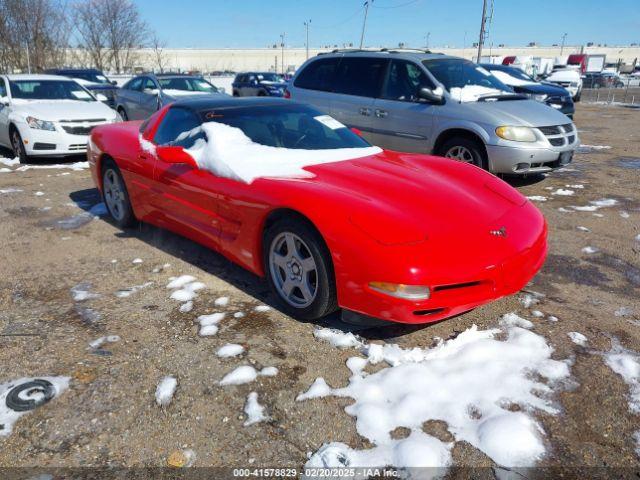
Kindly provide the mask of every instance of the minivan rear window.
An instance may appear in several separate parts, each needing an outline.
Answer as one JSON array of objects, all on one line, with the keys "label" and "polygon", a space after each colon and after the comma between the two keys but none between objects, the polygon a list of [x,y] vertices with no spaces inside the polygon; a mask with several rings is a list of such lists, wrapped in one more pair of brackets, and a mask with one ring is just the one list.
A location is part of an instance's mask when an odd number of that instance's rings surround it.
[{"label": "minivan rear window", "polygon": [[341,61],[338,67],[335,84],[333,91],[336,93],[367,97],[375,97],[379,96],[381,83],[388,60],[383,58],[344,57]]},{"label": "minivan rear window", "polygon": [[328,91],[332,90],[334,77],[339,60],[339,58],[326,58],[324,59],[319,59],[311,63],[300,72],[295,81],[293,86],[300,88],[313,90]]}]

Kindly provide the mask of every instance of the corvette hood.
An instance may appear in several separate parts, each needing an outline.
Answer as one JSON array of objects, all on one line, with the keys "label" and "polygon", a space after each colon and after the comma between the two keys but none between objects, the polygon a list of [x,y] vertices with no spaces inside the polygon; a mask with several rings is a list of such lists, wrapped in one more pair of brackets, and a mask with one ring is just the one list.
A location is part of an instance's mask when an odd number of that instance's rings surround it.
[{"label": "corvette hood", "polygon": [[360,207],[349,214],[351,222],[383,244],[403,244],[416,242],[435,237],[467,236],[478,230],[486,234],[488,228],[501,228],[497,223],[509,211],[526,204],[526,198],[500,179],[475,167],[437,157],[406,154],[386,151],[380,154],[360,159],[307,168],[316,174],[315,182],[321,182],[324,188],[338,191],[358,199]]},{"label": "corvette hood", "polygon": [[15,102],[14,112],[26,116],[33,116],[39,119],[51,121],[70,120],[111,119],[115,117],[115,112],[101,102],[97,101],[93,102],[89,102],[69,100],[58,100],[56,101],[35,101]]}]

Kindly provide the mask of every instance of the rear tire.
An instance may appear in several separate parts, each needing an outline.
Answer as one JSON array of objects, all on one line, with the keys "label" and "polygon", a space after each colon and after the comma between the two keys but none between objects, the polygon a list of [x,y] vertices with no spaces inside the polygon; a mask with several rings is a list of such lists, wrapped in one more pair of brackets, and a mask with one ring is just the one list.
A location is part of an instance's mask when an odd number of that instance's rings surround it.
[{"label": "rear tire", "polygon": [[232,95],[234,96],[232,97],[238,97],[240,96],[238,91],[236,90],[234,90]]},{"label": "rear tire", "polygon": [[306,320],[316,320],[338,310],[334,271],[330,253],[319,233],[305,220],[288,217],[277,221],[266,230],[263,241],[263,263],[267,281],[282,310],[295,318]]},{"label": "rear tire", "polygon": [[112,219],[121,228],[127,228],[135,225],[137,221],[133,212],[127,188],[121,173],[119,169],[113,160],[107,159],[104,163],[102,169],[102,192],[103,200]]},{"label": "rear tire", "polygon": [[23,141],[20,134],[18,130],[15,126],[10,126],[10,136],[12,148],[14,156],[19,158],[19,162],[22,164],[28,163],[29,159],[26,152]]},{"label": "rear tire", "polygon": [[488,169],[488,161],[483,147],[476,141],[467,137],[457,136],[446,140],[440,147],[437,154],[441,156],[463,162],[472,164],[486,170]]}]

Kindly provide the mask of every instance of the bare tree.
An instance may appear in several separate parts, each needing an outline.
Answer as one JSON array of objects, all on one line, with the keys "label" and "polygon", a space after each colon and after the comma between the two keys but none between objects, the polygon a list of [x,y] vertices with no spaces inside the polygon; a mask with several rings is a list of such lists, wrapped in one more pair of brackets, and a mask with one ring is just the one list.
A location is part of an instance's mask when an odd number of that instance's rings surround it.
[{"label": "bare tree", "polygon": [[96,67],[104,69],[108,66],[118,73],[131,69],[136,60],[137,50],[144,45],[149,34],[147,25],[141,18],[137,6],[130,0],[84,0],[75,5],[75,18],[80,47],[88,50],[92,61]]},{"label": "bare tree", "polygon": [[69,29],[66,12],[66,3],[62,0],[0,0],[0,66],[5,70],[24,70],[40,71],[63,63],[69,37]]},{"label": "bare tree", "polygon": [[157,34],[154,34],[151,39],[151,49],[152,49],[155,66],[156,66],[160,73],[164,73],[168,63],[164,50],[166,47],[166,42],[158,37]]}]

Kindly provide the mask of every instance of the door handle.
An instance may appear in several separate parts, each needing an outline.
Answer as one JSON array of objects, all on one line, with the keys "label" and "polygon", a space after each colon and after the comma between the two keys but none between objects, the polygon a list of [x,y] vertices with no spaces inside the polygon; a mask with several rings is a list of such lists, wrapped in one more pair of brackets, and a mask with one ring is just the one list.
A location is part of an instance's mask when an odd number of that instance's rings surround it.
[{"label": "door handle", "polygon": [[375,112],[376,117],[381,118],[387,117],[388,113],[387,111],[379,109],[376,109]]},{"label": "door handle", "polygon": [[371,114],[371,109],[367,108],[360,108],[359,113],[362,115],[366,116],[370,116]]}]

